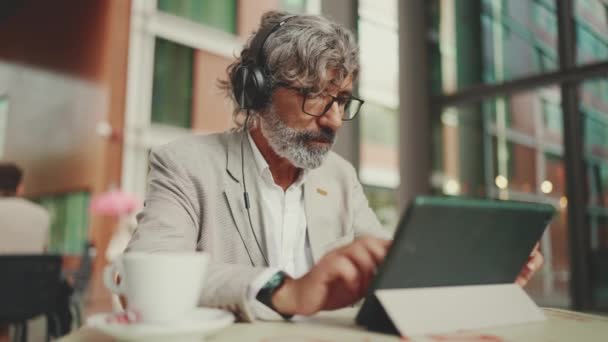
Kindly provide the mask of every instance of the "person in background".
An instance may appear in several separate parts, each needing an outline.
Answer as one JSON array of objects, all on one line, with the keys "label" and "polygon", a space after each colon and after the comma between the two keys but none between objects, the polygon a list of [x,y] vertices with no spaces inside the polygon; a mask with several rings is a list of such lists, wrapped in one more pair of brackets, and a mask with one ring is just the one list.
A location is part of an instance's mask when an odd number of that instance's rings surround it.
[{"label": "person in background", "polygon": [[13,163],[0,163],[0,254],[37,254],[45,252],[49,240],[50,216],[48,212],[45,208],[22,197],[23,193],[23,172],[21,168]]},{"label": "person in background", "polygon": [[[7,254],[43,254],[47,248],[50,224],[50,216],[45,208],[21,197],[23,193],[23,171],[15,163],[0,163],[0,255]],[[0,322],[0,342],[9,341],[9,334],[8,325]]]}]

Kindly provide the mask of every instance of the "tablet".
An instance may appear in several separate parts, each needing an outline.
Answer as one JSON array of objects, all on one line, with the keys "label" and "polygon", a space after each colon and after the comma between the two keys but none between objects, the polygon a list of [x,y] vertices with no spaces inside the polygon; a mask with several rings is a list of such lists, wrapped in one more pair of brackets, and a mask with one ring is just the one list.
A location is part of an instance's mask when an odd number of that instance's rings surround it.
[{"label": "tablet", "polygon": [[402,217],[395,234],[393,243],[369,288],[368,294],[356,318],[356,322],[371,330],[389,333],[397,332],[385,313],[374,294],[375,290],[380,289],[513,283],[528,258],[530,253],[554,215],[555,208],[549,204],[491,200],[468,199],[456,197],[417,197],[410,205]]}]

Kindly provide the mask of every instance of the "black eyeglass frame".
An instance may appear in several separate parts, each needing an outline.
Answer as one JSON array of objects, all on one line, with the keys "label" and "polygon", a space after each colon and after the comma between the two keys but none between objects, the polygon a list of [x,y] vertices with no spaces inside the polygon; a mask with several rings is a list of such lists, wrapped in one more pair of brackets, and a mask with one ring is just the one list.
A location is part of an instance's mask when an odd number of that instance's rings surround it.
[{"label": "black eyeglass frame", "polygon": [[[333,104],[335,102],[341,99],[344,99],[344,97],[337,97],[330,94],[324,93],[323,95],[329,96],[332,100],[325,106],[325,108],[321,114],[314,114],[310,113],[305,110],[305,104],[308,96],[311,92],[310,88],[298,87],[294,86],[284,83],[277,83],[276,87],[281,87],[287,89],[293,90],[299,92],[303,97],[302,104],[301,108],[304,113],[311,116],[320,117],[326,114],[329,110]],[[349,94],[348,99],[345,103],[343,108],[342,121],[351,121],[357,117],[360,112],[362,107],[365,102],[364,100]],[[346,103],[354,101],[354,100],[360,103],[357,110],[351,118],[345,119],[346,110]]]}]

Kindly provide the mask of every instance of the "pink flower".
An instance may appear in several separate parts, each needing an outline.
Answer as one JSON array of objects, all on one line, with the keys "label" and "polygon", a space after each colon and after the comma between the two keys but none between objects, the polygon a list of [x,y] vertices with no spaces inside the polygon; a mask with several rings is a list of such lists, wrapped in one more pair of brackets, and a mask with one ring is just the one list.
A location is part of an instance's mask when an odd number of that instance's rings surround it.
[{"label": "pink flower", "polygon": [[115,189],[99,194],[93,197],[89,209],[93,214],[107,216],[120,216],[131,213],[141,207],[141,201],[134,195]]}]

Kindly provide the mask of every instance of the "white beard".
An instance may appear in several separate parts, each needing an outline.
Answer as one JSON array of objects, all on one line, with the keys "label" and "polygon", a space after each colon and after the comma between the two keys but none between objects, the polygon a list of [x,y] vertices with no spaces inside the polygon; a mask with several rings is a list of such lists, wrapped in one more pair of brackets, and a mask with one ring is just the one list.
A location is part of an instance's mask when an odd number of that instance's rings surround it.
[{"label": "white beard", "polygon": [[[323,130],[319,132],[295,129],[287,126],[281,119],[272,105],[269,111],[265,114],[260,115],[260,128],[262,133],[276,154],[290,161],[294,166],[304,169],[314,169],[319,167],[325,159],[335,142],[335,134]],[[330,144],[314,144],[310,142],[314,140],[327,140]]]}]

